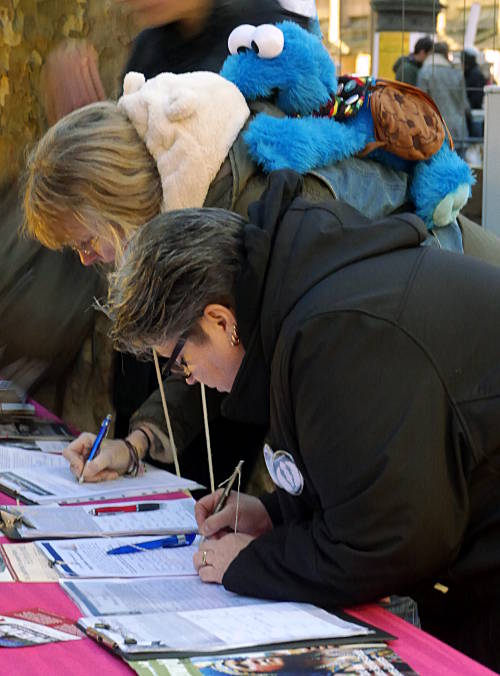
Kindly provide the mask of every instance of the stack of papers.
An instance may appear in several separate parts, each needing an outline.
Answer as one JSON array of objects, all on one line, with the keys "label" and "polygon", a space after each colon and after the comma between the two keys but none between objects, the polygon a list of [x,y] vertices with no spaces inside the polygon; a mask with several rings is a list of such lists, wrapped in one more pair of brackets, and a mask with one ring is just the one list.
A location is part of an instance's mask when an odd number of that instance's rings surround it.
[{"label": "stack of papers", "polygon": [[194,609],[180,612],[168,612],[151,614],[103,616],[94,618],[80,618],[78,626],[125,656],[173,653],[205,653],[272,644],[283,644],[297,641],[348,638],[370,635],[370,630],[353,622],[349,622],[311,605],[287,602],[262,602],[244,606],[215,608],[207,610]]},{"label": "stack of papers", "polygon": [[307,604],[266,601],[237,595],[227,591],[223,587],[204,583],[196,577],[123,580],[90,580],[60,581],[61,586],[87,616],[80,619],[78,623],[88,634],[127,657],[158,654],[210,652],[269,644],[321,639],[333,639],[337,642],[356,640],[382,640],[388,637],[370,628]]},{"label": "stack of papers", "polygon": [[89,578],[118,577],[132,578],[137,577],[156,577],[164,575],[197,575],[193,563],[193,555],[199,546],[197,542],[189,546],[153,549],[126,554],[112,555],[108,554],[109,550],[128,545],[139,544],[146,539],[142,537],[86,539],[82,540],[65,540],[37,541],[36,546],[47,558],[53,568],[63,577],[85,577]]},{"label": "stack of papers", "polygon": [[[156,503],[146,502],[140,503],[132,502],[108,503],[104,506],[87,505],[67,506],[62,509],[56,505],[0,507],[0,514],[6,525],[10,523],[16,527],[15,536],[21,539],[50,538],[77,538],[137,535],[159,535],[196,532],[197,526],[194,514],[195,501],[186,495],[184,499],[164,500]],[[154,507],[154,510],[131,512],[124,511],[129,507],[133,508],[139,506]],[[98,515],[94,514],[97,507]]]},{"label": "stack of papers", "polygon": [[71,471],[67,462],[63,465],[49,468],[43,467],[26,467],[10,471],[0,471],[0,489],[18,497],[26,502],[38,504],[83,502],[93,500],[101,500],[154,494],[202,488],[198,483],[175,475],[169,472],[146,465],[146,473],[139,477],[120,477],[112,481],[97,483],[78,483]]},{"label": "stack of papers", "polygon": [[[37,450],[28,450],[18,447],[2,444],[0,447],[0,471],[4,471],[15,470],[28,467],[68,467],[68,461],[59,454],[52,452],[42,452],[41,448]],[[44,442],[47,443],[58,443],[56,442]]]}]

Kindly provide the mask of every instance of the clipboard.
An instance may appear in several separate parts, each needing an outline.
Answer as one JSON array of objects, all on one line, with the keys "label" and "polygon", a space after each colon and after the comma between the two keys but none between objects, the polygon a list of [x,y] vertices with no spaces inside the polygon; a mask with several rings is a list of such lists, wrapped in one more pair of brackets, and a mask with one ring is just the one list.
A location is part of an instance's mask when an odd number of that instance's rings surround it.
[{"label": "clipboard", "polygon": [[0,509],[0,529],[5,536],[13,540],[18,540],[22,539],[18,529],[19,526],[24,523],[28,525],[23,519],[23,515],[15,511],[15,506],[2,506]]},{"label": "clipboard", "polygon": [[384,644],[397,638],[393,635],[354,617],[343,611],[335,611],[335,615],[341,619],[369,629],[371,633],[342,637],[337,636],[284,641],[232,648],[222,648],[208,651],[192,650],[176,650],[167,645],[156,642],[139,644],[132,636],[124,636],[120,633],[127,648],[124,650],[107,632],[113,629],[113,617],[96,619],[94,626],[88,626],[84,621],[91,618],[80,618],[76,624],[86,635],[108,650],[126,661],[134,661],[165,658],[173,658],[180,659],[198,656],[237,655],[243,652],[266,651],[314,646],[321,644],[331,644],[340,645]]}]

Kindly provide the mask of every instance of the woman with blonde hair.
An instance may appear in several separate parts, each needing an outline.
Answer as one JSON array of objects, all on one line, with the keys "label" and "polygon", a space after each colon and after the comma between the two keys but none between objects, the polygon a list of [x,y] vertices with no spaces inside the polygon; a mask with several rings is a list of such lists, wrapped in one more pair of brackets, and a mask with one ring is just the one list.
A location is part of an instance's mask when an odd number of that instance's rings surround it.
[{"label": "woman with blonde hair", "polygon": [[[266,178],[249,159],[241,133],[252,114],[238,89],[228,81],[213,73],[203,72],[177,75],[165,73],[147,81],[138,73],[128,73],[124,83],[124,94],[118,103],[104,102],[93,104],[68,115],[51,128],[32,153],[28,161],[25,196],[26,232],[51,248],[73,247],[78,252],[84,265],[100,262],[109,263],[119,259],[132,233],[161,211],[191,207],[222,207],[246,216],[249,204],[258,199],[264,190]],[[400,208],[406,200],[406,176],[369,160],[352,158],[304,176],[304,193],[315,200],[341,197],[369,217],[375,218]],[[170,435],[167,430],[159,395],[155,392],[132,418],[128,440],[142,457],[149,456],[167,463],[173,459]],[[183,451],[203,429],[199,397],[178,381],[167,388],[167,401],[172,409],[172,433],[179,452]],[[76,474],[81,472],[84,457],[93,441],[93,435],[84,434],[68,448],[66,453]],[[117,475],[105,471],[105,453],[84,470],[87,480],[103,480]],[[127,445],[120,440],[106,441],[105,446],[122,457],[121,472],[127,471]],[[219,417],[220,399],[208,411],[212,419]],[[280,115],[271,105],[259,103],[259,110],[265,107]],[[363,190],[359,189],[361,175]]]}]

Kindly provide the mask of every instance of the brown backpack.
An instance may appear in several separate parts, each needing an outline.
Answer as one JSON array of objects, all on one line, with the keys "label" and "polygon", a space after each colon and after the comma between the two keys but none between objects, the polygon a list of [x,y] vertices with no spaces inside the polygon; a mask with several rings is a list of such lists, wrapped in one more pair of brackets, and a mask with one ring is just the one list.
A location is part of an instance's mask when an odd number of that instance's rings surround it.
[{"label": "brown backpack", "polygon": [[367,145],[358,156],[365,156],[376,148],[382,148],[406,160],[427,160],[440,149],[446,136],[452,150],[453,142],[447,126],[434,101],[428,94],[416,87],[405,83],[380,79],[375,82],[370,89],[370,104],[374,126],[376,141]]}]

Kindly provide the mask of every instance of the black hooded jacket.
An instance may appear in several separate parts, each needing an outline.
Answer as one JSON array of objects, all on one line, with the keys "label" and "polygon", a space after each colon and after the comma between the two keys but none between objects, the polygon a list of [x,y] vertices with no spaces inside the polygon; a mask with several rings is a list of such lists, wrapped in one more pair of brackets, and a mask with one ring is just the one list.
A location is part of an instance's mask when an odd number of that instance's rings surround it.
[{"label": "black hooded jacket", "polygon": [[500,466],[500,270],[469,258],[419,245],[425,237],[424,225],[413,215],[394,215],[374,224],[344,202],[312,204],[300,197],[301,178],[290,171],[271,175],[267,191],[250,209],[250,223],[245,231],[246,263],[237,287],[237,317],[246,354],[224,409],[229,418],[269,424],[268,442],[272,449],[290,453],[305,480],[301,495],[292,495],[279,488],[265,503],[276,527],[243,549],[224,574],[223,586],[238,593],[270,598],[303,601],[329,607],[369,601],[439,581],[453,587],[498,573],[500,556],[500,481],[493,471]]}]

